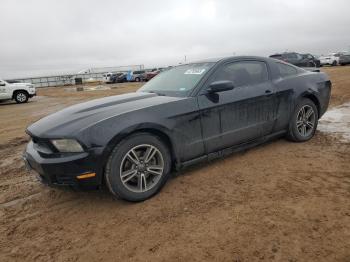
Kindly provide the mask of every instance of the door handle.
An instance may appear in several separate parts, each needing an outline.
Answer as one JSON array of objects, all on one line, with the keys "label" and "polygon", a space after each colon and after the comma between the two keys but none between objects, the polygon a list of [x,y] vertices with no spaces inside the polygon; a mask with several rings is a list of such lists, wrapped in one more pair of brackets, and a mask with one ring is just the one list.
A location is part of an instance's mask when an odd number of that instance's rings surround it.
[{"label": "door handle", "polygon": [[265,94],[268,96],[273,94],[274,93],[270,90],[265,90]]}]

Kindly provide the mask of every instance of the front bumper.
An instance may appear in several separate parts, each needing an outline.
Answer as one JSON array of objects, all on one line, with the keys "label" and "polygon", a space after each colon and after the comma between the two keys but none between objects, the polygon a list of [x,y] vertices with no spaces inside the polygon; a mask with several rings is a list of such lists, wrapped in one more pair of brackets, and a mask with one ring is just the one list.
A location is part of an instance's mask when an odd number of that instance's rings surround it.
[{"label": "front bumper", "polygon": [[[59,155],[61,156],[48,157],[36,150],[33,141],[30,141],[27,146],[23,154],[23,158],[28,169],[35,171],[42,182],[51,186],[76,186],[84,188],[98,187],[101,183],[101,173],[98,167],[98,160],[96,156],[96,150],[77,154],[72,154],[65,156]],[[90,177],[86,179],[79,179],[76,177],[89,173],[95,173],[95,177]]]}]

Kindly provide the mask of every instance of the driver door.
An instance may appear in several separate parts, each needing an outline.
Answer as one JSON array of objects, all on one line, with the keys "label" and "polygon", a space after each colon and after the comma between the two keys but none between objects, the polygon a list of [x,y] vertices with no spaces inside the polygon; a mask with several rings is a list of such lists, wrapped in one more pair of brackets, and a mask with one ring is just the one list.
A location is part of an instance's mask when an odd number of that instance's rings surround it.
[{"label": "driver door", "polygon": [[[269,78],[267,65],[262,61],[240,61],[226,64],[217,69],[217,70],[204,87],[202,94],[198,96],[198,101],[200,112],[203,138],[207,154],[226,148],[254,140],[267,134],[271,133],[276,116],[276,104],[275,89]],[[208,94],[205,90],[209,87],[210,83],[224,80],[233,81],[234,89],[217,93]]]}]

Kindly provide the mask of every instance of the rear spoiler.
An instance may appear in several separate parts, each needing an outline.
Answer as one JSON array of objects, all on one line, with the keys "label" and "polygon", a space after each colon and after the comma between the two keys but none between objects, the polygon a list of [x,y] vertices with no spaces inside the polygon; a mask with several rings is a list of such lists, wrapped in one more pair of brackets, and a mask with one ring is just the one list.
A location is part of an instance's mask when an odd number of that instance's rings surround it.
[{"label": "rear spoiler", "polygon": [[303,67],[301,68],[307,71],[314,72],[321,72],[320,69],[321,68],[313,67]]}]

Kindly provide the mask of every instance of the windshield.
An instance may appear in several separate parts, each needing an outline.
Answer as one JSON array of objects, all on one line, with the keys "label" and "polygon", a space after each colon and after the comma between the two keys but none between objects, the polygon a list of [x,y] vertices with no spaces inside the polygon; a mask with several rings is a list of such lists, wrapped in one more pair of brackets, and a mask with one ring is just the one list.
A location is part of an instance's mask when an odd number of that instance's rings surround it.
[{"label": "windshield", "polygon": [[181,65],[168,70],[161,73],[155,77],[138,90],[140,92],[145,92],[156,93],[160,95],[174,96],[179,97],[184,97],[188,95],[193,89],[200,80],[208,71],[215,63],[197,63],[191,64]]}]

